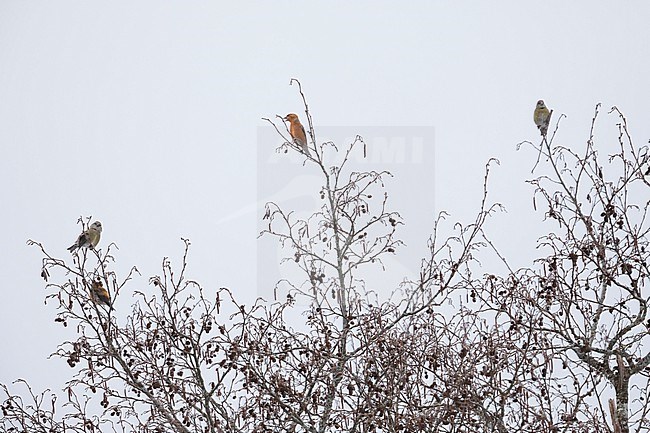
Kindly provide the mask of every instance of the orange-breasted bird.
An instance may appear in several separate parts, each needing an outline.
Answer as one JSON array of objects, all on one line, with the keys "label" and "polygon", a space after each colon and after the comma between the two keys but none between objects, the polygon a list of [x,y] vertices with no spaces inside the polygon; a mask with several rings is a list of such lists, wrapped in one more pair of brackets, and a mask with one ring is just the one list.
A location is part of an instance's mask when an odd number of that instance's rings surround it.
[{"label": "orange-breasted bird", "polygon": [[299,119],[297,115],[293,113],[291,113],[285,116],[284,120],[290,122],[289,129],[290,134],[294,141],[305,155],[310,156],[307,141],[305,130]]},{"label": "orange-breasted bird", "polygon": [[112,307],[109,293],[100,280],[94,280],[91,285],[91,300],[95,303],[102,303],[110,307],[110,310],[114,310],[113,305]]}]

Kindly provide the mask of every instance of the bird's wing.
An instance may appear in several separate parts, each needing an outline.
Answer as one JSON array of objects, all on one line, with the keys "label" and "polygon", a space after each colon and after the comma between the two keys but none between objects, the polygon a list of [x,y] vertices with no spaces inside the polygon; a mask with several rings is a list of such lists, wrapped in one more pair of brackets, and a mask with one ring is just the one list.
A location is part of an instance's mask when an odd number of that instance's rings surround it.
[{"label": "bird's wing", "polygon": [[81,234],[80,234],[77,240],[77,246],[80,247],[84,246],[85,245],[89,242],[89,232],[87,231],[85,231]]}]

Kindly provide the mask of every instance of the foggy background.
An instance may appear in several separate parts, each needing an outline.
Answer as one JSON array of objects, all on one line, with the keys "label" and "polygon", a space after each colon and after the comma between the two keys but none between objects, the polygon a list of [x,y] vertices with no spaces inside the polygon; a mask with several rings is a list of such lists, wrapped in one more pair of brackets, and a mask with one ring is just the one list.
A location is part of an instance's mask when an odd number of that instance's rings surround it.
[{"label": "foggy background", "polygon": [[[0,310],[0,383],[24,377],[39,391],[47,386],[58,390],[72,371],[63,360],[47,360],[60,341],[74,338],[74,331],[54,323],[54,305],[46,305],[39,250],[26,245],[27,238],[42,242],[54,257],[72,258],[66,250],[80,232],[77,218],[91,216],[104,224],[100,247],[117,244],[115,268],[121,276],[133,265],[143,274],[128,285],[133,290],[149,290],[148,277],[159,273],[163,256],[178,264],[184,250],[180,237],[191,239],[188,275],[210,290],[228,286],[244,301],[269,296],[270,278],[283,272],[277,265],[273,239],[258,240],[264,201],[287,185],[286,205],[313,210],[320,185],[312,168],[297,156],[274,152],[282,142],[261,118],[296,112],[306,124],[298,87],[288,85],[291,78],[300,79],[321,141],[363,136],[376,146],[378,138],[410,146],[420,136],[424,147],[421,160],[408,162],[389,156],[372,162],[356,159],[359,170],[385,168],[396,175],[387,185],[393,207],[405,218],[401,238],[407,243],[380,277],[388,291],[416,269],[437,212],[446,210],[454,221],[472,222],[479,205],[486,161],[493,156],[501,161],[491,172],[490,200],[504,204],[508,211],[491,219],[486,228],[515,268],[529,265],[537,255],[535,239],[552,228],[532,206],[532,187],[526,183],[538,154],[528,146],[515,150],[521,140],[540,141],[531,116],[538,98],[554,110],[553,127],[560,113],[566,114],[555,142],[579,150],[586,142],[596,102],[604,104],[597,132],[597,146],[615,144],[617,120],[606,112],[615,104],[626,114],[633,141],[644,145],[650,136],[648,2],[632,1],[614,5],[606,2],[415,2],[400,5],[382,1],[302,3],[290,2],[125,1],[99,2],[0,1],[0,267],[2,298]],[[115,301],[118,320],[128,315],[132,298],[123,295]]]}]

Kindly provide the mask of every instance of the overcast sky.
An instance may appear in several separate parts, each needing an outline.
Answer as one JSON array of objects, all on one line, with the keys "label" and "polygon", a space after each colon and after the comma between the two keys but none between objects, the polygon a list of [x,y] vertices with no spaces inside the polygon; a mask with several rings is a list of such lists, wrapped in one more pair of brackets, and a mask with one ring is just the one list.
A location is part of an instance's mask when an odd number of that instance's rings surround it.
[{"label": "overcast sky", "polygon": [[[66,249],[79,233],[77,218],[91,216],[104,224],[102,244],[117,243],[117,269],[121,272],[134,265],[143,273],[131,287],[147,291],[149,276],[159,273],[163,256],[178,262],[182,252],[181,236],[192,240],[189,275],[210,288],[228,286],[245,299],[266,293],[259,286],[258,235],[262,204],[272,192],[260,187],[272,179],[276,162],[286,178],[309,179],[292,184],[284,198],[317,196],[318,183],[302,163],[268,151],[277,145],[261,118],[294,112],[305,117],[296,86],[289,86],[290,78],[300,78],[317,126],[326,135],[392,136],[408,140],[424,137],[424,157],[416,163],[385,159],[386,168],[397,174],[388,187],[406,223],[403,237],[408,244],[386,281],[389,287],[414,269],[404,257],[422,256],[435,212],[447,209],[455,220],[472,221],[480,198],[484,164],[493,156],[502,162],[492,172],[491,198],[504,204],[509,212],[493,219],[488,228],[517,266],[525,266],[535,255],[535,239],[545,230],[541,213],[532,212],[531,187],[525,183],[537,155],[531,149],[516,150],[517,142],[539,139],[531,117],[536,101],[542,97],[555,112],[566,114],[556,143],[578,148],[585,145],[595,104],[604,103],[599,136],[608,141],[615,136],[615,119],[605,113],[615,104],[627,115],[631,132],[638,145],[650,138],[649,82],[650,4],[644,1],[612,2],[583,1],[415,2],[278,2],[114,1],[110,2],[1,0],[0,5],[0,168],[2,302],[0,308],[0,383],[23,377],[40,387],[60,387],[70,370],[63,360],[46,360],[58,342],[73,335],[53,324],[54,308],[44,305],[44,281],[39,277],[41,256],[25,242],[30,238],[43,242],[55,257],[70,258]],[[131,298],[120,298],[115,305],[120,315],[128,312]]]}]

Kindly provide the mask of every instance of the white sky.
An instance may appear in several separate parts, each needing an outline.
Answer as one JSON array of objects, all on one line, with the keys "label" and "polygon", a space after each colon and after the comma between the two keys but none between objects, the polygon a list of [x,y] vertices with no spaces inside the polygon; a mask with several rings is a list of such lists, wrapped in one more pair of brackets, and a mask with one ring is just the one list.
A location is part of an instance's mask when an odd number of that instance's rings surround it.
[{"label": "white sky", "polygon": [[[492,156],[502,161],[493,171],[491,198],[506,205],[509,213],[495,218],[489,227],[504,251],[521,267],[536,254],[534,241],[543,231],[541,213],[532,213],[531,187],[525,183],[537,155],[530,150],[514,151],[518,141],[539,139],[531,118],[535,102],[542,97],[557,114],[566,113],[557,143],[579,148],[585,144],[595,103],[602,102],[605,114],[613,104],[626,113],[636,144],[645,144],[650,136],[648,100],[650,95],[650,3],[639,1],[619,3],[587,1],[415,2],[405,6],[392,2],[276,2],[114,1],[110,2],[5,0],[0,3],[0,195],[1,208],[0,261],[3,301],[0,305],[0,382],[22,377],[40,387],[58,387],[71,372],[64,362],[45,359],[69,333],[53,324],[53,307],[43,305],[44,281],[39,277],[41,256],[24,242],[29,238],[43,242],[55,256],[70,258],[66,250],[78,234],[77,217],[91,215],[104,223],[102,246],[115,241],[119,270],[136,265],[143,274],[131,287],[148,291],[148,277],[159,273],[162,258],[169,255],[176,263],[182,252],[181,236],[192,239],[189,275],[209,287],[226,286],[251,299],[257,294],[256,255],[259,212],[240,213],[258,202],[258,147],[272,144],[257,142],[262,117],[302,111],[296,87],[287,85],[292,76],[301,80],[317,125],[358,128],[360,134],[372,134],[372,126],[435,128],[434,185],[394,180],[392,184],[406,222],[419,220],[421,201],[452,212],[454,219],[470,222],[478,205],[485,162]],[[430,226],[408,226],[405,237],[415,257],[422,254]],[[613,138],[615,118],[602,116],[603,137]],[[127,313],[131,298],[118,299],[117,310]]]}]

